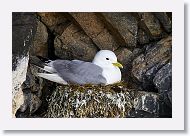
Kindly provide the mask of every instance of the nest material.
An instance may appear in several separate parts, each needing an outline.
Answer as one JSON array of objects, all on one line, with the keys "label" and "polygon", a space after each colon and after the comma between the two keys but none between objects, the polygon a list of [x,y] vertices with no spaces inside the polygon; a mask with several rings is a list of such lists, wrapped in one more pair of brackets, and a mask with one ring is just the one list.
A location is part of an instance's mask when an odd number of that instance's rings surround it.
[{"label": "nest material", "polygon": [[117,84],[116,85],[100,86],[89,85],[83,86],[72,85],[68,86],[57,86],[57,87],[50,97],[47,99],[48,103],[48,108],[47,112],[44,116],[44,117],[49,118],[70,118],[68,117],[77,118],[85,118],[83,117],[92,118],[101,118],[108,117],[112,118],[117,117],[126,117],[128,113],[128,112],[133,106],[133,102],[135,94],[134,90],[127,89],[125,85]]}]

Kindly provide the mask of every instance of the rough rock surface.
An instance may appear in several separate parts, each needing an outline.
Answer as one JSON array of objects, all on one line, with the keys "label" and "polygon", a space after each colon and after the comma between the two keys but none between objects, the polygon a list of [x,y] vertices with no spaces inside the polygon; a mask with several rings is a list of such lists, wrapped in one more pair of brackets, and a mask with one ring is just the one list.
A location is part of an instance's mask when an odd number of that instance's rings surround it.
[{"label": "rough rock surface", "polygon": [[161,24],[164,28],[166,31],[166,32],[170,33],[172,30],[172,25],[171,18],[170,18],[168,14],[167,16],[167,13],[160,12],[156,12],[154,13],[153,13],[158,19],[161,23]]},{"label": "rough rock surface", "polygon": [[158,42],[154,45],[154,44],[146,50],[144,54],[139,55],[133,62],[133,67],[132,72],[135,77],[140,81],[142,82],[146,80],[152,80],[153,78],[160,68],[166,64],[171,60],[172,43],[171,39],[172,40],[171,36],[168,37]]},{"label": "rough rock surface", "polygon": [[28,111],[28,115],[32,114],[33,113],[39,108],[41,104],[41,100],[37,96],[30,92],[30,90],[26,91],[25,89],[24,94],[24,103],[25,104],[21,105],[20,110],[22,112],[24,112],[28,109],[26,108],[30,109]]},{"label": "rough rock surface", "polygon": [[128,82],[131,76],[130,77],[131,71],[131,65],[132,67],[131,63],[133,62],[131,62],[133,59],[135,55],[136,54],[126,48],[122,47],[121,47],[115,51],[115,53],[117,56],[118,62],[120,62],[123,66],[122,73],[125,73],[125,77],[124,75],[123,80],[127,81]]},{"label": "rough rock surface", "polygon": [[139,28],[138,30],[137,41],[138,44],[143,45],[149,43],[150,39],[151,39],[145,31]]},{"label": "rough rock surface", "polygon": [[46,86],[53,85],[50,83],[45,84],[44,80],[36,76],[36,73],[39,72],[43,72],[43,70],[39,70],[37,67],[30,64],[28,67],[27,76],[26,74],[26,79],[23,83],[21,87],[22,89],[23,95],[23,99],[24,103],[22,104],[21,105],[19,109],[16,114],[16,117],[20,118],[25,117],[32,117],[32,114],[36,112],[43,103],[44,105],[44,100],[42,98],[49,93],[48,90],[47,88],[46,90]]},{"label": "rough rock surface", "polygon": [[36,29],[36,19],[34,13],[29,13],[13,12],[12,17],[12,39],[13,43],[12,45],[13,51],[12,49],[13,58],[12,56],[13,62],[12,69],[15,70],[17,66],[17,62],[21,60],[20,59],[26,56],[28,56],[29,46],[30,48]]},{"label": "rough rock surface", "polygon": [[137,96],[138,97],[134,98],[134,106],[135,110],[139,110],[148,112],[152,114],[152,113],[157,114],[158,114],[159,108],[159,104],[158,99],[159,99],[158,95],[153,93],[141,92],[139,91]]},{"label": "rough rock surface", "polygon": [[136,18],[135,18],[129,13],[111,13],[105,12],[107,13],[102,13],[104,18],[105,22],[109,24],[108,26],[110,26],[109,28],[115,36],[120,37],[119,41],[122,42],[122,46],[128,46],[126,47],[136,46],[137,38],[137,28],[138,30],[137,22]]},{"label": "rough rock surface", "polygon": [[126,64],[127,65],[131,60],[131,58],[133,54],[131,51],[126,48],[120,48],[116,50],[115,53],[117,56],[118,61],[122,63],[124,66],[124,68]]},{"label": "rough rock surface", "polygon": [[153,80],[154,83],[159,90],[161,94],[161,92],[165,92],[169,91],[170,87],[171,89],[172,83],[172,67],[171,62],[167,64],[160,69],[156,74]]},{"label": "rough rock surface", "polygon": [[62,33],[64,29],[62,30],[59,28],[64,28],[65,25],[69,23],[68,19],[65,18],[65,14],[60,12],[40,12],[36,13],[38,14],[40,19],[52,32],[54,31],[59,34],[61,34]]},{"label": "rough rock surface", "polygon": [[152,36],[156,38],[161,36],[161,34],[163,31],[159,22],[159,21],[152,13],[148,12],[144,13],[146,12],[140,12],[142,13],[138,13],[141,19],[146,25],[150,32]]},{"label": "rough rock surface", "polygon": [[55,39],[54,43],[55,51],[55,55],[63,59],[77,59],[89,61],[93,59],[95,54],[96,54],[97,50],[97,48],[92,41],[79,27],[74,24],[72,24],[68,26],[62,34],[61,36],[57,36]]},{"label": "rough rock surface", "polygon": [[95,13],[78,13],[74,12],[76,13],[70,13],[72,16],[80,25],[85,32],[93,41],[100,49],[105,49],[114,50],[119,46],[112,35],[109,32],[105,27],[105,26],[101,20],[97,17]]},{"label": "rough rock surface", "polygon": [[154,118],[158,117],[156,114],[152,114],[148,112],[142,110],[138,110],[132,109],[128,114],[127,118]]},{"label": "rough rock surface", "polygon": [[29,57],[29,47],[31,46],[33,37],[35,33],[36,27],[36,19],[34,13],[29,13],[13,12],[12,15],[12,42],[13,40],[12,49],[12,95],[12,116],[15,117],[15,114],[18,109],[20,106],[24,101],[23,94],[21,86],[24,81],[25,81]]},{"label": "rough rock surface", "polygon": [[144,54],[139,55],[133,62],[133,66],[132,71],[133,75],[142,83],[143,89],[151,90],[159,93],[160,97],[160,108],[159,112],[160,116],[164,117],[165,116],[170,117],[172,113],[171,114],[172,100],[171,102],[172,96],[172,66],[171,62],[172,56],[171,51],[172,53],[172,40],[171,36],[168,37],[163,39],[158,42],[154,45],[147,46],[147,47]]},{"label": "rough rock surface", "polygon": [[24,98],[23,93],[20,87],[16,90],[16,92],[14,96],[13,94],[12,103],[12,117],[15,117],[15,115],[18,109],[19,109],[22,104],[24,104]]},{"label": "rough rock surface", "polygon": [[172,65],[170,61],[169,63],[162,67],[156,74],[153,80],[153,81],[155,85],[158,89],[159,93],[163,98],[166,104],[170,107],[172,107]]},{"label": "rough rock surface", "polygon": [[43,22],[38,21],[37,29],[34,39],[33,44],[31,48],[30,54],[34,56],[36,56],[34,55],[38,56],[48,57],[48,34],[46,26],[42,23]]}]

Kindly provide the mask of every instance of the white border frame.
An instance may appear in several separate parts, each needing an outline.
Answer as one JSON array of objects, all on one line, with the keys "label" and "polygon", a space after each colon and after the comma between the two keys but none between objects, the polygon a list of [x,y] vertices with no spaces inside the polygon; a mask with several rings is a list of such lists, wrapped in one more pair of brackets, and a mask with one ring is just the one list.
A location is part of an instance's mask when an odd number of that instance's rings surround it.
[{"label": "white border frame", "polygon": [[[15,1],[7,0],[2,2],[1,3],[1,18],[4,18],[1,21],[1,33],[0,37],[2,37],[1,45],[4,49],[1,49],[0,58],[0,62],[5,62],[6,66],[0,70],[1,80],[1,84],[0,107],[0,121],[1,121],[0,125],[1,129],[6,130],[184,130],[184,6],[183,1],[179,0],[160,0],[156,1],[152,0],[108,0],[110,1],[104,0],[64,0],[60,1],[44,0],[17,0]],[[80,12],[124,12],[172,12],[172,59],[172,118],[124,118],[120,119],[116,118],[100,118],[96,119],[80,118],[54,118],[56,119],[48,118],[49,119],[41,118],[13,118],[11,113],[12,109],[12,86],[11,88],[12,82],[12,39],[12,12],[26,12],[46,12],[50,11],[59,12]],[[6,61],[4,60],[6,55]]]}]

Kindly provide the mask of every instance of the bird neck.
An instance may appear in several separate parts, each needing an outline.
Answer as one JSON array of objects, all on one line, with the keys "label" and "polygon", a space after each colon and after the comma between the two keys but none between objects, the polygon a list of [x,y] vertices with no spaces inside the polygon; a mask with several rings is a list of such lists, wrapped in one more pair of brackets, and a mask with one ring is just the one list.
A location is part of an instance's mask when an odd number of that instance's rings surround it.
[{"label": "bird neck", "polygon": [[92,62],[92,63],[97,65],[100,66],[101,64],[94,58]]}]

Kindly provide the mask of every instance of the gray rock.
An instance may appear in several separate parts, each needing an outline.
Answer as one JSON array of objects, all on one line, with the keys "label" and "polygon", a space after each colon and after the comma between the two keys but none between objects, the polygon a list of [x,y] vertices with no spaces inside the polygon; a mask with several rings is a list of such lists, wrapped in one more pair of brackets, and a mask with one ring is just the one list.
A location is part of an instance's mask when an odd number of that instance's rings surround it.
[{"label": "gray rock", "polygon": [[156,74],[153,80],[153,81],[155,85],[158,90],[158,92],[160,96],[160,107],[161,105],[160,111],[160,115],[163,116],[169,116],[169,117],[173,114],[171,113],[172,103],[172,65],[170,61],[169,63],[162,67]]},{"label": "gray rock", "polygon": [[137,38],[138,43],[141,45],[149,43],[150,39],[151,39],[149,35],[143,30],[142,29],[138,29],[138,33]]},{"label": "gray rock", "polygon": [[134,106],[135,110],[139,110],[151,113],[152,115],[152,113],[156,115],[160,114],[158,113],[159,111],[159,98],[157,94],[145,92],[138,92],[137,98],[136,96],[134,99]]},{"label": "gray rock", "polygon": [[143,54],[139,55],[133,62],[132,67],[132,73],[134,76],[135,77],[141,82],[143,82],[144,76],[145,73],[148,69],[146,65],[145,59],[145,55]]},{"label": "gray rock", "polygon": [[128,49],[123,47],[124,48],[120,48],[115,51],[115,53],[119,62],[121,62],[124,66],[124,67],[132,61],[133,53],[129,50]]},{"label": "gray rock", "polygon": [[166,38],[159,41],[159,42],[152,46],[148,48],[145,54],[142,54],[137,57],[133,62],[132,73],[140,82],[147,82],[147,80],[152,82],[153,79],[160,68],[166,64],[171,60],[172,54],[171,55],[172,49],[171,36],[170,36]]},{"label": "gray rock", "polygon": [[142,110],[137,110],[133,109],[128,113],[127,118],[156,118],[159,116],[152,113],[147,112]]},{"label": "gray rock", "polygon": [[33,43],[34,42],[30,49],[30,54],[34,56],[39,56],[48,57],[48,34],[46,26],[42,23],[43,22],[38,21],[37,29],[34,39]]},{"label": "gray rock", "polygon": [[167,95],[168,93],[168,98],[169,98],[171,105],[172,103],[172,91],[168,91]]},{"label": "gray rock", "polygon": [[41,101],[37,96],[30,92],[31,91],[27,89],[27,90],[24,91],[24,101],[23,106],[22,104],[19,110],[20,112],[24,112],[26,111],[25,115],[26,114],[29,115],[33,114],[37,109],[38,111],[38,109],[41,105],[42,102]]},{"label": "gray rock", "polygon": [[63,59],[78,59],[87,61],[91,61],[94,57],[97,51],[97,48],[89,37],[77,26],[73,24],[71,24],[65,29],[61,36],[57,36],[54,41],[55,55]]},{"label": "gray rock", "polygon": [[163,27],[166,31],[166,32],[171,33],[172,29],[172,21],[169,17],[166,12],[154,12],[154,14],[153,12],[154,16],[156,16],[162,25]]},{"label": "gray rock", "polygon": [[137,14],[139,14],[141,21],[143,21],[146,26],[150,32],[153,37],[156,38],[161,36],[161,34],[163,31],[159,22],[159,21],[152,13],[148,12],[140,12]]},{"label": "gray rock", "polygon": [[31,46],[33,37],[34,37],[36,30],[37,23],[36,22],[35,13],[33,13],[27,12],[29,13],[23,12],[13,12],[12,15],[12,30],[12,43],[13,41],[12,48],[12,55],[13,53],[12,61],[13,59],[12,69],[15,70],[17,66],[17,62],[21,59],[27,56],[28,56],[29,47]]},{"label": "gray rock", "polygon": [[104,49],[115,50],[119,46],[114,38],[109,32],[106,28],[104,24],[100,19],[101,18],[97,17],[95,13],[78,13],[74,12],[76,13],[70,13],[75,20],[85,32],[93,41],[99,48],[100,49]]},{"label": "gray rock", "polygon": [[154,83],[159,90],[160,93],[169,91],[171,89],[172,85],[172,65],[173,64],[169,63],[167,64],[160,69],[156,74],[153,80]]},{"label": "gray rock", "polygon": [[31,93],[35,93],[39,98],[41,97],[43,86],[44,88],[44,84],[43,80],[44,81],[43,79],[36,76],[38,72],[43,72],[43,70],[39,70],[39,68],[30,64],[28,68],[27,75],[26,74],[26,79],[22,85],[22,89],[25,90],[25,89],[29,89]]},{"label": "gray rock", "polygon": [[136,57],[143,53],[143,50],[139,48],[135,48],[132,52],[133,52],[134,56],[136,56]]},{"label": "gray rock", "polygon": [[135,19],[131,14],[132,13],[120,13],[114,12],[116,13],[110,12],[112,13],[105,12],[107,13],[102,13],[103,17],[105,21],[108,25],[107,25],[112,33],[113,33],[113,35],[117,36],[117,37],[122,44],[123,46],[134,47],[136,46],[137,40],[137,31],[138,29],[136,17]]},{"label": "gray rock", "polygon": [[123,68],[121,70],[122,74],[123,72],[122,79],[123,80],[129,84],[131,85],[134,83],[132,83],[133,81],[131,79],[131,72],[132,66],[131,64],[133,60],[137,55],[138,53],[139,55],[140,50],[137,50],[133,52],[128,49],[125,47],[122,47],[118,48],[115,52],[116,55],[118,60],[123,66]]},{"label": "gray rock", "polygon": [[40,22],[41,21],[52,31],[50,32],[55,32],[57,34],[61,35],[64,30],[65,26],[66,26],[71,23],[70,22],[65,16],[65,13],[61,12],[39,12],[37,13],[40,18]]},{"label": "gray rock", "polygon": [[23,12],[13,12],[12,15],[12,116],[15,117],[15,115],[20,106],[23,104],[24,100],[23,94],[21,86],[24,81],[25,81],[26,77],[27,70],[29,57],[29,48],[32,44],[32,40],[34,36],[36,29],[36,22],[35,13],[33,13],[27,12],[29,13]]},{"label": "gray rock", "polygon": [[26,80],[23,82],[22,87],[23,94],[24,98],[24,102],[21,106],[19,110],[20,113],[16,115],[18,116],[16,117],[27,117],[33,114],[41,105],[42,101],[40,100],[42,95],[42,90],[44,86],[44,84],[43,79],[41,79],[35,76],[37,72],[40,72],[38,68],[32,65],[29,65],[26,77]]},{"label": "gray rock", "polygon": [[159,117],[167,118],[171,118],[172,116],[172,107],[171,102],[169,106],[166,101],[168,101],[167,97],[166,97],[162,95],[163,96],[159,96],[163,98],[159,98],[161,99],[159,102],[159,108],[160,106],[159,111]]},{"label": "gray rock", "polygon": [[147,70],[145,74],[146,78],[147,79],[151,81],[152,81],[158,71],[161,67],[165,65],[166,62],[164,61],[160,62],[159,63],[155,65],[151,68],[148,70]]}]

